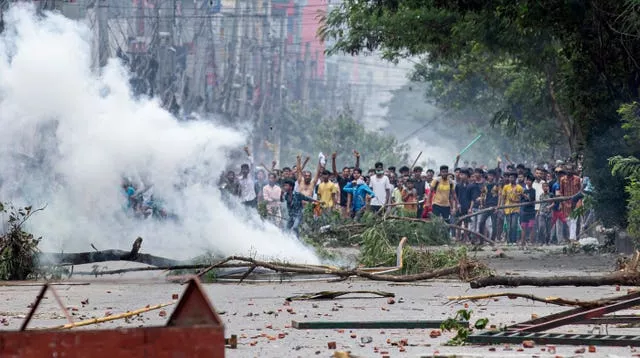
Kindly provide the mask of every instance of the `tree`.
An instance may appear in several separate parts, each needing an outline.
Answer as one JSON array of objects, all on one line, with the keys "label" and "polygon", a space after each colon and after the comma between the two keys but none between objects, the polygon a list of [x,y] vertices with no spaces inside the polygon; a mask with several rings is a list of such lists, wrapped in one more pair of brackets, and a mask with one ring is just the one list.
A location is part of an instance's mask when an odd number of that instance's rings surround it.
[{"label": "tree", "polygon": [[[471,64],[469,73],[478,76],[491,73],[501,64],[515,64],[519,73],[526,74],[546,84],[548,105],[543,112],[550,110],[553,117],[545,120],[558,123],[563,133],[570,138],[570,144],[575,154],[584,154],[585,171],[591,178],[597,190],[611,191],[609,197],[602,197],[595,210],[614,219],[612,223],[623,223],[624,211],[621,183],[612,180],[611,173],[606,170],[608,158],[615,154],[625,154],[629,148],[621,143],[620,118],[617,111],[621,104],[636,100],[640,86],[640,34],[637,15],[640,4],[637,0],[612,1],[600,0],[528,0],[520,1],[498,0],[494,1],[380,0],[369,2],[346,0],[342,5],[324,16],[325,24],[319,34],[336,41],[330,52],[342,51],[353,54],[365,51],[381,50],[387,58],[393,60],[405,56],[427,55],[429,66],[448,66],[459,70],[460,64]],[[502,85],[487,78],[486,82],[489,89],[501,89]],[[500,114],[502,110],[496,110],[493,117]],[[526,114],[532,117],[536,111]]]},{"label": "tree", "polygon": [[333,151],[342,154],[339,158],[344,161],[344,165],[352,165],[353,159],[347,159],[346,154],[358,150],[362,155],[361,166],[365,169],[372,167],[375,162],[380,161],[391,164],[407,163],[406,146],[400,145],[393,136],[383,133],[368,131],[363,124],[355,119],[351,110],[347,109],[340,111],[336,117],[326,117],[318,110],[303,111],[298,105],[292,105],[287,111],[284,121],[282,136],[282,150],[281,155],[285,163],[294,163],[296,155],[305,153],[313,157],[322,151],[328,158]]},{"label": "tree", "polygon": [[[629,156],[625,157],[618,155],[609,159],[612,175],[624,178],[626,182],[625,190],[628,195],[627,204],[627,210],[628,230],[631,235],[637,239],[640,239],[640,160],[635,156]],[[622,105],[618,112],[621,116],[623,121],[622,127],[625,131],[625,140],[632,145],[638,146],[638,139],[640,139],[640,105],[636,102]]]}]

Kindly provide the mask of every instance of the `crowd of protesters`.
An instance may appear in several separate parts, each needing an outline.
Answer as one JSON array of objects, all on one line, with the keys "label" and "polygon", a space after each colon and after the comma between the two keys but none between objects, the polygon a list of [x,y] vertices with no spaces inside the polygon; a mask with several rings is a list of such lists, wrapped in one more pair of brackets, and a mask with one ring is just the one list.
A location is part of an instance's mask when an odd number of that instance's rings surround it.
[{"label": "crowd of protesters", "polygon": [[[338,211],[346,218],[360,220],[363,214],[369,211],[377,215],[391,215],[426,220],[438,217],[449,223],[457,223],[466,230],[455,230],[451,232],[457,241],[470,242],[480,239],[477,233],[493,241],[524,245],[561,244],[578,239],[579,224],[575,209],[581,207],[584,195],[592,189],[588,178],[582,178],[580,167],[560,161],[529,166],[498,158],[494,167],[465,162],[459,167],[459,155],[452,168],[442,164],[437,171],[416,166],[386,167],[378,162],[364,173],[360,167],[360,153],[353,151],[354,166],[344,166],[340,172],[336,166],[337,153],[331,154],[329,167],[325,157],[321,154],[314,172],[305,169],[309,161],[298,157],[295,166],[277,169],[274,161],[270,169],[264,165],[256,167],[246,148],[249,163],[242,164],[239,175],[231,169],[222,175],[219,186],[225,196],[235,197],[247,206],[256,208],[261,204],[266,206],[269,221],[297,234],[307,205],[311,205],[314,217],[330,211]],[[555,197],[569,197],[562,201],[544,201]]]}]

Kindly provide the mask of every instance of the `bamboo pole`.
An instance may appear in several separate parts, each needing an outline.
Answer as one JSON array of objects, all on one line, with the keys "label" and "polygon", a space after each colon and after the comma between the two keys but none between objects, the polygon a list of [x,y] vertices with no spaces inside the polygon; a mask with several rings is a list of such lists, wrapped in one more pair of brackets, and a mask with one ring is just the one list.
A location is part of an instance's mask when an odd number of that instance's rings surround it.
[{"label": "bamboo pole", "polygon": [[68,329],[107,322],[120,319],[123,319],[141,314],[147,312],[165,307],[176,303],[179,301],[175,300],[170,302],[151,306],[132,311],[125,312],[120,314],[86,320],[72,323],[49,328],[42,328],[45,329]]}]

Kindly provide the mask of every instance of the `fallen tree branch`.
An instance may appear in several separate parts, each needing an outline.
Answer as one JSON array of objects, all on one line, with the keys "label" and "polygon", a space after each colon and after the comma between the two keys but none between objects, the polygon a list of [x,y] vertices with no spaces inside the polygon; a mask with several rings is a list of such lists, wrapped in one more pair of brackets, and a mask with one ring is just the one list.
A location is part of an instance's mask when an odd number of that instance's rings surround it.
[{"label": "fallen tree branch", "polygon": [[192,264],[194,260],[188,260],[184,261],[171,259],[152,255],[139,253],[143,239],[139,236],[134,242],[130,251],[116,250],[108,250],[74,253],[40,253],[38,258],[41,265],[57,264],[66,265],[77,265],[111,261],[124,261],[137,262],[160,267],[185,265]]},{"label": "fallen tree branch", "polygon": [[374,291],[359,290],[355,291],[323,291],[315,293],[310,294],[306,294],[288,297],[284,300],[289,301],[318,300],[328,300],[337,298],[345,295],[354,294],[370,294],[382,297],[395,297],[395,294],[393,293],[381,291]]},{"label": "fallen tree branch", "polygon": [[592,308],[602,306],[616,301],[613,299],[609,299],[589,301],[582,301],[575,299],[574,300],[555,297],[541,297],[530,294],[516,293],[489,293],[491,294],[486,294],[466,296],[454,296],[448,297],[448,300],[453,301],[472,301],[484,299],[490,299],[500,297],[508,297],[509,299],[522,298],[544,303],[565,306],[570,306],[586,308]]},{"label": "fallen tree branch", "polygon": [[636,286],[640,285],[640,273],[629,273],[623,272],[597,276],[563,276],[541,277],[513,276],[490,276],[477,279],[470,282],[470,287],[475,289],[492,286],[507,286],[511,287],[524,286],[539,286],[543,287],[560,286],[596,286],[619,285]]},{"label": "fallen tree branch", "polygon": [[369,272],[363,268],[343,269],[327,266],[298,265],[294,264],[266,262],[247,257],[235,256],[230,256],[212,265],[197,275],[200,276],[212,269],[233,261],[239,261],[247,263],[251,266],[262,267],[277,272],[316,275],[332,275],[340,278],[359,277],[377,281],[406,282],[418,281],[453,275],[457,275],[464,280],[468,280],[468,272],[473,270],[482,266],[479,262],[463,260],[459,265],[410,275],[401,275],[379,274]]},{"label": "fallen tree branch", "polygon": [[[74,275],[88,275],[92,276],[99,275],[108,275],[128,273],[133,272],[156,271],[190,270],[203,269],[210,267],[212,265],[209,263],[205,263],[201,264],[184,265],[168,266],[159,266],[137,267],[120,269],[99,271],[97,272],[74,272]],[[249,264],[238,263],[236,264],[225,264],[217,267],[222,268],[238,268],[249,267]]]}]

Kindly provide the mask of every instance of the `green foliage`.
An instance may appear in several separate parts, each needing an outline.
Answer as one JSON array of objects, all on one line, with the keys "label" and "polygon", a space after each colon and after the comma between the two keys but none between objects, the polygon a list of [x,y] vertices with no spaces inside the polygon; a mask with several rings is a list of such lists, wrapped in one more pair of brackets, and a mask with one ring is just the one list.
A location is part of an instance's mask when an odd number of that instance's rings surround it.
[{"label": "green foliage", "polygon": [[[627,227],[629,234],[637,239],[640,239],[640,159],[636,156],[628,156],[616,155],[609,159],[608,165],[611,169],[611,174],[619,180],[623,177],[626,182],[625,188],[627,208],[626,219],[627,217]],[[618,111],[623,122],[622,127],[624,131],[624,137],[627,143],[631,145],[633,151],[637,152],[639,148],[638,140],[640,139],[640,107],[636,101],[630,103],[621,105]]]},{"label": "green foliage", "polygon": [[331,246],[342,247],[361,244],[365,233],[372,229],[381,232],[390,245],[397,245],[403,237],[406,237],[408,245],[441,245],[450,243],[448,228],[445,222],[439,219],[428,221],[407,220],[398,218],[388,218],[384,219],[370,212],[365,213],[359,221],[354,223],[352,219],[345,219],[337,212],[323,213],[321,217],[314,218],[311,207],[306,207],[300,233],[304,237],[323,246]]},{"label": "green foliage", "polygon": [[631,177],[640,177],[640,160],[634,157],[623,157],[619,155],[609,158],[609,163],[611,167],[611,171],[612,175],[621,175],[628,178]]},{"label": "green foliage", "polygon": [[617,175],[624,176],[628,181],[625,187],[625,190],[628,196],[627,205],[627,218],[628,222],[627,229],[630,235],[636,239],[640,239],[640,160],[635,157],[631,157],[613,156],[609,162],[611,169],[612,175]]},{"label": "green foliage", "polygon": [[0,237],[0,280],[24,280],[37,273],[37,256],[39,252],[38,245],[42,238],[36,238],[30,233],[23,231],[23,227],[27,220],[36,212],[43,209],[32,210],[31,206],[20,208],[16,208],[12,205],[1,205],[0,214],[8,215],[9,230]]},{"label": "green foliage", "polygon": [[[458,265],[464,261],[468,261],[469,259],[466,247],[454,248],[442,250],[426,250],[415,248],[405,245],[403,252],[403,267],[401,271],[402,274],[415,274]],[[359,263],[366,267],[387,267],[396,265],[397,257],[397,244],[392,244],[389,239],[387,231],[383,230],[378,226],[371,226],[362,233],[361,237]],[[480,266],[469,273],[469,277],[478,277],[489,273],[488,269],[482,266]]]},{"label": "green foliage", "polygon": [[474,329],[480,330],[485,329],[489,322],[489,318],[480,318],[474,323],[473,327],[468,327],[471,320],[472,310],[461,309],[457,311],[455,317],[446,319],[441,325],[441,330],[446,331],[456,331],[456,335],[446,343],[449,345],[456,346],[465,344],[468,337]]},{"label": "green foliage", "polygon": [[628,223],[627,229],[630,235],[636,239],[640,239],[640,176],[635,176],[630,178],[629,182],[626,187],[626,191],[629,196],[627,207]]},{"label": "green foliage", "polygon": [[348,110],[343,111],[334,117],[328,117],[316,110],[306,113],[294,105],[288,110],[283,131],[283,137],[281,153],[284,163],[295,163],[295,159],[298,154],[307,153],[311,158],[310,164],[314,171],[318,152],[324,152],[330,162],[330,153],[338,152],[338,167],[354,164],[355,158],[351,154],[355,149],[362,153],[361,167],[366,168],[373,167],[374,162],[381,161],[388,163],[403,163],[407,161],[407,146],[401,144],[391,135],[367,130],[363,124],[353,117],[352,111]]}]

